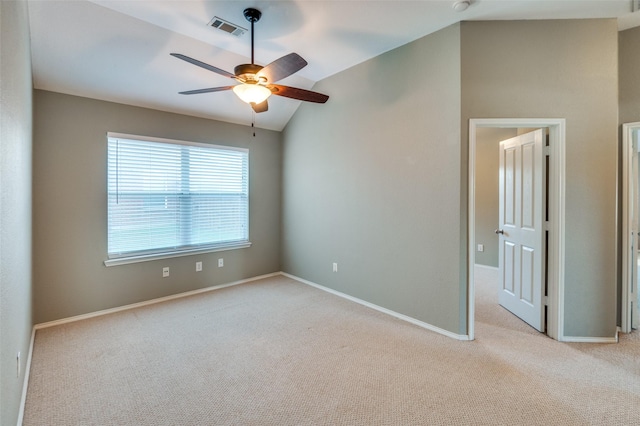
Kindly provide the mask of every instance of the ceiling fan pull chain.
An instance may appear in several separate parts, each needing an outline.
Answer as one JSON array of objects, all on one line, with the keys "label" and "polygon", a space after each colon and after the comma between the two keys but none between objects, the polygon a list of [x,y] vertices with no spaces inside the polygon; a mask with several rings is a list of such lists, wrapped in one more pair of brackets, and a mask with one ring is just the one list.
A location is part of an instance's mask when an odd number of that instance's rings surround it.
[{"label": "ceiling fan pull chain", "polygon": [[255,138],[256,135],[255,130],[255,111],[252,110],[252,122],[251,126],[253,130],[253,137]]}]

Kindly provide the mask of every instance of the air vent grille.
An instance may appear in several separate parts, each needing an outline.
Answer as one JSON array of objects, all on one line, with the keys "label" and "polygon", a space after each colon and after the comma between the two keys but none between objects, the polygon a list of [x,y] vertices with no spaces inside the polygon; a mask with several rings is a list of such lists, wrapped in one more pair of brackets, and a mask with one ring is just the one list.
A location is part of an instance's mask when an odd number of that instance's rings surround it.
[{"label": "air vent grille", "polygon": [[210,26],[221,30],[238,37],[244,34],[248,30],[244,28],[216,16],[215,15],[208,24]]}]

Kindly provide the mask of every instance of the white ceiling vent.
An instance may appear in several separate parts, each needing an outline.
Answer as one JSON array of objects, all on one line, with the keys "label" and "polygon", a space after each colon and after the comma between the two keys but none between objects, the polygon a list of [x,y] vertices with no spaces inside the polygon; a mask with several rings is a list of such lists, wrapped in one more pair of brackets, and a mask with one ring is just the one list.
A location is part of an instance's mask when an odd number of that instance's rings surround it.
[{"label": "white ceiling vent", "polygon": [[213,27],[221,30],[238,37],[242,35],[249,30],[246,29],[216,16],[207,24]]}]

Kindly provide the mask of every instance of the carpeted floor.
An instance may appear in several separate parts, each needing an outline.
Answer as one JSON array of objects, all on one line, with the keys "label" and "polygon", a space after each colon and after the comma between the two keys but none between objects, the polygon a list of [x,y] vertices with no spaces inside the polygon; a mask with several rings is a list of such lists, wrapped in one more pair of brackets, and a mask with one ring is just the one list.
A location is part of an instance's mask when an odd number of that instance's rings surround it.
[{"label": "carpeted floor", "polygon": [[538,333],[497,305],[497,286],[490,270],[477,270],[476,341],[458,342],[284,277],[276,277],[107,316],[40,330],[36,334],[24,419],[24,425],[438,425],[485,424],[640,425],[640,341],[634,334],[624,337],[619,345],[561,344]]}]

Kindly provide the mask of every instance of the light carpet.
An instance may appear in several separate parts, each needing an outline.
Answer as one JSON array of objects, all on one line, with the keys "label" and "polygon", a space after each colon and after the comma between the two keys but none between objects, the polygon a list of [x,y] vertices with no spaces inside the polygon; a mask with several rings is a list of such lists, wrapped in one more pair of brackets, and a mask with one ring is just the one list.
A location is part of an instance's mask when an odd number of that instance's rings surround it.
[{"label": "light carpet", "polygon": [[40,330],[36,333],[24,419],[24,425],[436,425],[487,424],[640,425],[640,341],[632,333],[619,344],[593,345],[559,343],[541,335],[498,306],[496,281],[492,271],[477,269],[476,341],[462,342],[426,330],[282,276],[275,277],[132,310]]}]

